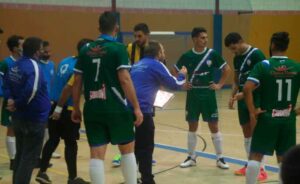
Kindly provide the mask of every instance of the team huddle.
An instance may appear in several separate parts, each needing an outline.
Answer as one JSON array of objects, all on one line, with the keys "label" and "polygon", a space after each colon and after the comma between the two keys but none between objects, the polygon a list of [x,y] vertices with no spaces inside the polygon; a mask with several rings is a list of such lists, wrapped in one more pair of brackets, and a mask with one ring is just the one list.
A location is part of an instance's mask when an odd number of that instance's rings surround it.
[{"label": "team huddle", "polygon": [[[207,48],[208,34],[204,27],[194,27],[191,33],[193,48],[185,53],[179,58],[171,73],[165,65],[165,53],[163,45],[157,41],[150,41],[149,36],[150,32],[146,23],[137,24],[134,28],[135,41],[127,46],[117,41],[118,25],[114,12],[105,12],[99,16],[99,27],[100,35],[96,40],[86,39],[80,40],[77,45],[78,55],[65,58],[59,64],[55,73],[53,62],[49,62],[49,43],[35,37],[25,38],[16,35],[12,46],[8,46],[13,55],[0,63],[0,73],[2,77],[3,101],[1,117],[1,123],[7,125],[7,148],[10,156],[13,173],[13,184],[29,184],[33,170],[38,162],[39,171],[35,180],[42,184],[54,184],[45,171],[51,166],[50,160],[62,138],[65,144],[65,157],[68,173],[68,184],[83,184],[90,183],[77,176],[77,156],[80,122],[83,120],[90,150],[90,158],[89,171],[92,184],[105,184],[104,160],[108,143],[118,145],[120,153],[113,161],[114,166],[120,166],[126,184],[155,184],[154,176],[152,172],[155,128],[154,123],[155,110],[153,106],[157,91],[162,87],[172,90],[183,90],[187,91],[185,110],[188,124],[187,145],[188,157],[179,165],[182,169],[197,165],[197,156],[196,152],[198,124],[200,115],[208,125],[216,155],[216,166],[221,169],[230,169],[223,155],[223,141],[218,122],[219,117],[215,90],[221,90],[232,70],[223,57],[213,49]],[[275,150],[278,159],[279,169],[284,154],[296,144],[296,116],[300,114],[300,107],[296,107],[300,84],[300,64],[285,55],[289,44],[289,34],[285,32],[277,32],[272,35],[270,43],[270,52],[271,58],[267,59],[261,50],[246,43],[239,33],[231,32],[224,39],[225,46],[235,55],[233,62],[234,70],[234,81],[228,105],[231,110],[237,100],[238,116],[244,137],[245,152],[248,163],[234,174],[246,176],[246,184],[254,184],[258,181],[266,180],[268,176],[264,167],[264,155],[273,155]],[[215,70],[221,70],[221,78],[215,82]],[[84,98],[83,112],[80,111],[82,90]],[[49,135],[43,143],[46,128]],[[141,179],[137,178],[137,170],[141,173]],[[284,183],[279,176],[279,181]]]}]

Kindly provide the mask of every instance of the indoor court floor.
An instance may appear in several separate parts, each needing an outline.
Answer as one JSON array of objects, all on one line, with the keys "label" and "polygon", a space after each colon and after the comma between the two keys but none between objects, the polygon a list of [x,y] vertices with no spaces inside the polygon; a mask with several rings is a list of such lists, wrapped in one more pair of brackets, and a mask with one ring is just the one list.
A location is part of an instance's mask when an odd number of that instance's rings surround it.
[{"label": "indoor court floor", "polygon": [[[234,171],[244,165],[245,161],[244,143],[241,129],[238,122],[237,110],[229,110],[227,106],[230,90],[227,89],[217,92],[217,96],[219,108],[220,125],[223,136],[224,146],[223,145],[225,159],[230,165],[230,170],[223,170],[216,167],[214,151],[207,124],[201,121],[198,133],[199,136],[197,148],[199,157],[197,159],[197,166],[183,169],[177,166],[186,159],[187,124],[184,119],[185,92],[180,92],[176,93],[175,98],[162,110],[157,108],[155,119],[156,127],[154,159],[158,162],[153,168],[155,175],[155,179],[158,184],[215,184],[241,184],[245,183],[245,177],[241,176],[234,176]],[[84,127],[82,127],[81,134],[81,138],[79,141],[78,164],[78,176],[89,179],[89,149],[84,132]],[[123,182],[120,168],[116,168],[112,167],[111,161],[114,155],[118,152],[117,147],[109,145],[107,151],[105,164],[106,180],[106,184],[118,184]],[[0,129],[0,174],[3,178],[0,182],[0,184],[11,184],[12,172],[8,170],[9,161],[5,146],[5,130],[2,126]],[[47,171],[54,184],[62,184],[67,183],[67,172],[64,158],[52,159],[53,167]],[[269,178],[262,183],[278,183],[278,169],[275,157],[266,157],[266,166]],[[299,131],[300,126],[299,124],[300,120],[298,116],[297,121],[297,143],[300,143]],[[63,155],[64,151],[64,145],[62,140],[59,146],[57,152]],[[32,179],[32,184],[36,183],[34,180],[37,170],[35,170]]]}]

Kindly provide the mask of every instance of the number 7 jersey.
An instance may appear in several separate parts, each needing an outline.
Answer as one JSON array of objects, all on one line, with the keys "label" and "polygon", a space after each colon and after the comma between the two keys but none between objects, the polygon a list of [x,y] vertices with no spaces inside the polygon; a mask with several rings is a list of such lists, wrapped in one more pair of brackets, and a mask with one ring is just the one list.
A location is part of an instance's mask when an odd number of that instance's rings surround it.
[{"label": "number 7 jersey", "polygon": [[107,112],[121,112],[125,110],[127,104],[124,93],[121,87],[118,77],[118,69],[130,68],[128,54],[125,45],[122,44],[115,41],[109,37],[104,38],[100,37],[95,41],[85,46],[80,52],[78,60],[73,72],[82,74],[83,84],[84,88],[85,104],[84,111],[88,114],[90,114],[96,118],[96,114]]},{"label": "number 7 jersey", "polygon": [[256,64],[254,68],[249,76],[247,80],[249,80],[255,83],[261,87],[260,97],[261,105],[261,109],[268,111],[263,115],[266,117],[271,117],[277,119],[289,118],[295,116],[294,109],[296,104],[299,91],[300,81],[300,64],[297,62],[287,58],[283,56],[273,56],[273,57],[260,63]]}]

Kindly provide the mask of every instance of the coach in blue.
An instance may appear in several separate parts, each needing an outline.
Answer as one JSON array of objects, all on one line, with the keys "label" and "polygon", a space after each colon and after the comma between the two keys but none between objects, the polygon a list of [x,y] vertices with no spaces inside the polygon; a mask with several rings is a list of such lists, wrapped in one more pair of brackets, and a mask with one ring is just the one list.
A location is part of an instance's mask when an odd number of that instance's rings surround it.
[{"label": "coach in blue", "polygon": [[142,184],[155,184],[154,177],[152,173],[152,156],[154,148],[154,132],[155,128],[153,120],[153,106],[155,99],[156,94],[160,87],[163,86],[169,88],[173,90],[178,90],[186,88],[185,81],[185,76],[187,72],[186,68],[184,67],[181,69],[177,78],[173,77],[168,70],[162,63],[165,59],[165,55],[163,46],[159,43],[155,41],[150,41],[144,50],[144,58],[136,64],[132,66],[130,73],[133,81],[140,106],[144,116],[144,120],[142,124],[136,128],[136,132],[135,153],[137,161],[141,175]]},{"label": "coach in blue", "polygon": [[23,57],[12,65],[4,79],[4,95],[8,100],[7,109],[12,112],[12,125],[15,132],[16,140],[16,145],[17,151],[13,171],[13,184],[29,184],[34,167],[36,163],[36,158],[38,158],[42,147],[45,126],[50,109],[50,102],[47,90],[47,84],[44,78],[41,70],[37,63],[38,58],[42,52],[42,40],[35,37],[31,37],[26,39],[23,45]]}]

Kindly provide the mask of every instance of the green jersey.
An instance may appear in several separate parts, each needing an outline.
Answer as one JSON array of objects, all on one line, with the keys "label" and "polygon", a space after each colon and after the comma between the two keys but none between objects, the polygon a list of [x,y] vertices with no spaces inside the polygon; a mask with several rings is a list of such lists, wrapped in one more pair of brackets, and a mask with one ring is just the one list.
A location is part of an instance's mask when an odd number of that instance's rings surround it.
[{"label": "green jersey", "polygon": [[260,85],[260,103],[261,109],[266,110],[266,113],[263,113],[262,116],[276,120],[280,120],[294,118],[295,116],[294,110],[296,103],[300,85],[300,72],[299,63],[282,56],[274,56],[268,60],[264,60],[264,61],[257,64],[249,75],[248,80]]},{"label": "green jersey", "polygon": [[77,73],[81,73],[83,78],[85,103],[84,110],[85,116],[90,116],[85,118],[92,120],[97,119],[101,113],[124,112],[127,104],[124,93],[121,87],[118,77],[118,69],[130,68],[128,54],[125,45],[114,41],[112,37],[104,35],[95,41],[85,46],[80,52],[79,57],[74,70]]},{"label": "green jersey", "polygon": [[222,69],[226,64],[225,60],[215,51],[212,49],[205,48],[203,52],[200,53],[195,51],[194,49],[188,51],[181,56],[179,60],[174,67],[179,71],[183,65],[184,66],[186,67],[188,72],[188,79],[192,84],[194,89],[197,88],[208,89],[209,86],[212,81],[213,83],[214,74],[214,70],[215,68]]},{"label": "green jersey", "polygon": [[241,55],[239,55],[235,56],[233,61],[234,67],[235,72],[238,74],[239,84],[239,89],[242,90],[245,83],[251,71],[255,65],[256,64],[259,62],[263,61],[265,58],[265,57],[261,50],[257,49],[258,48],[249,47],[246,52]]}]

